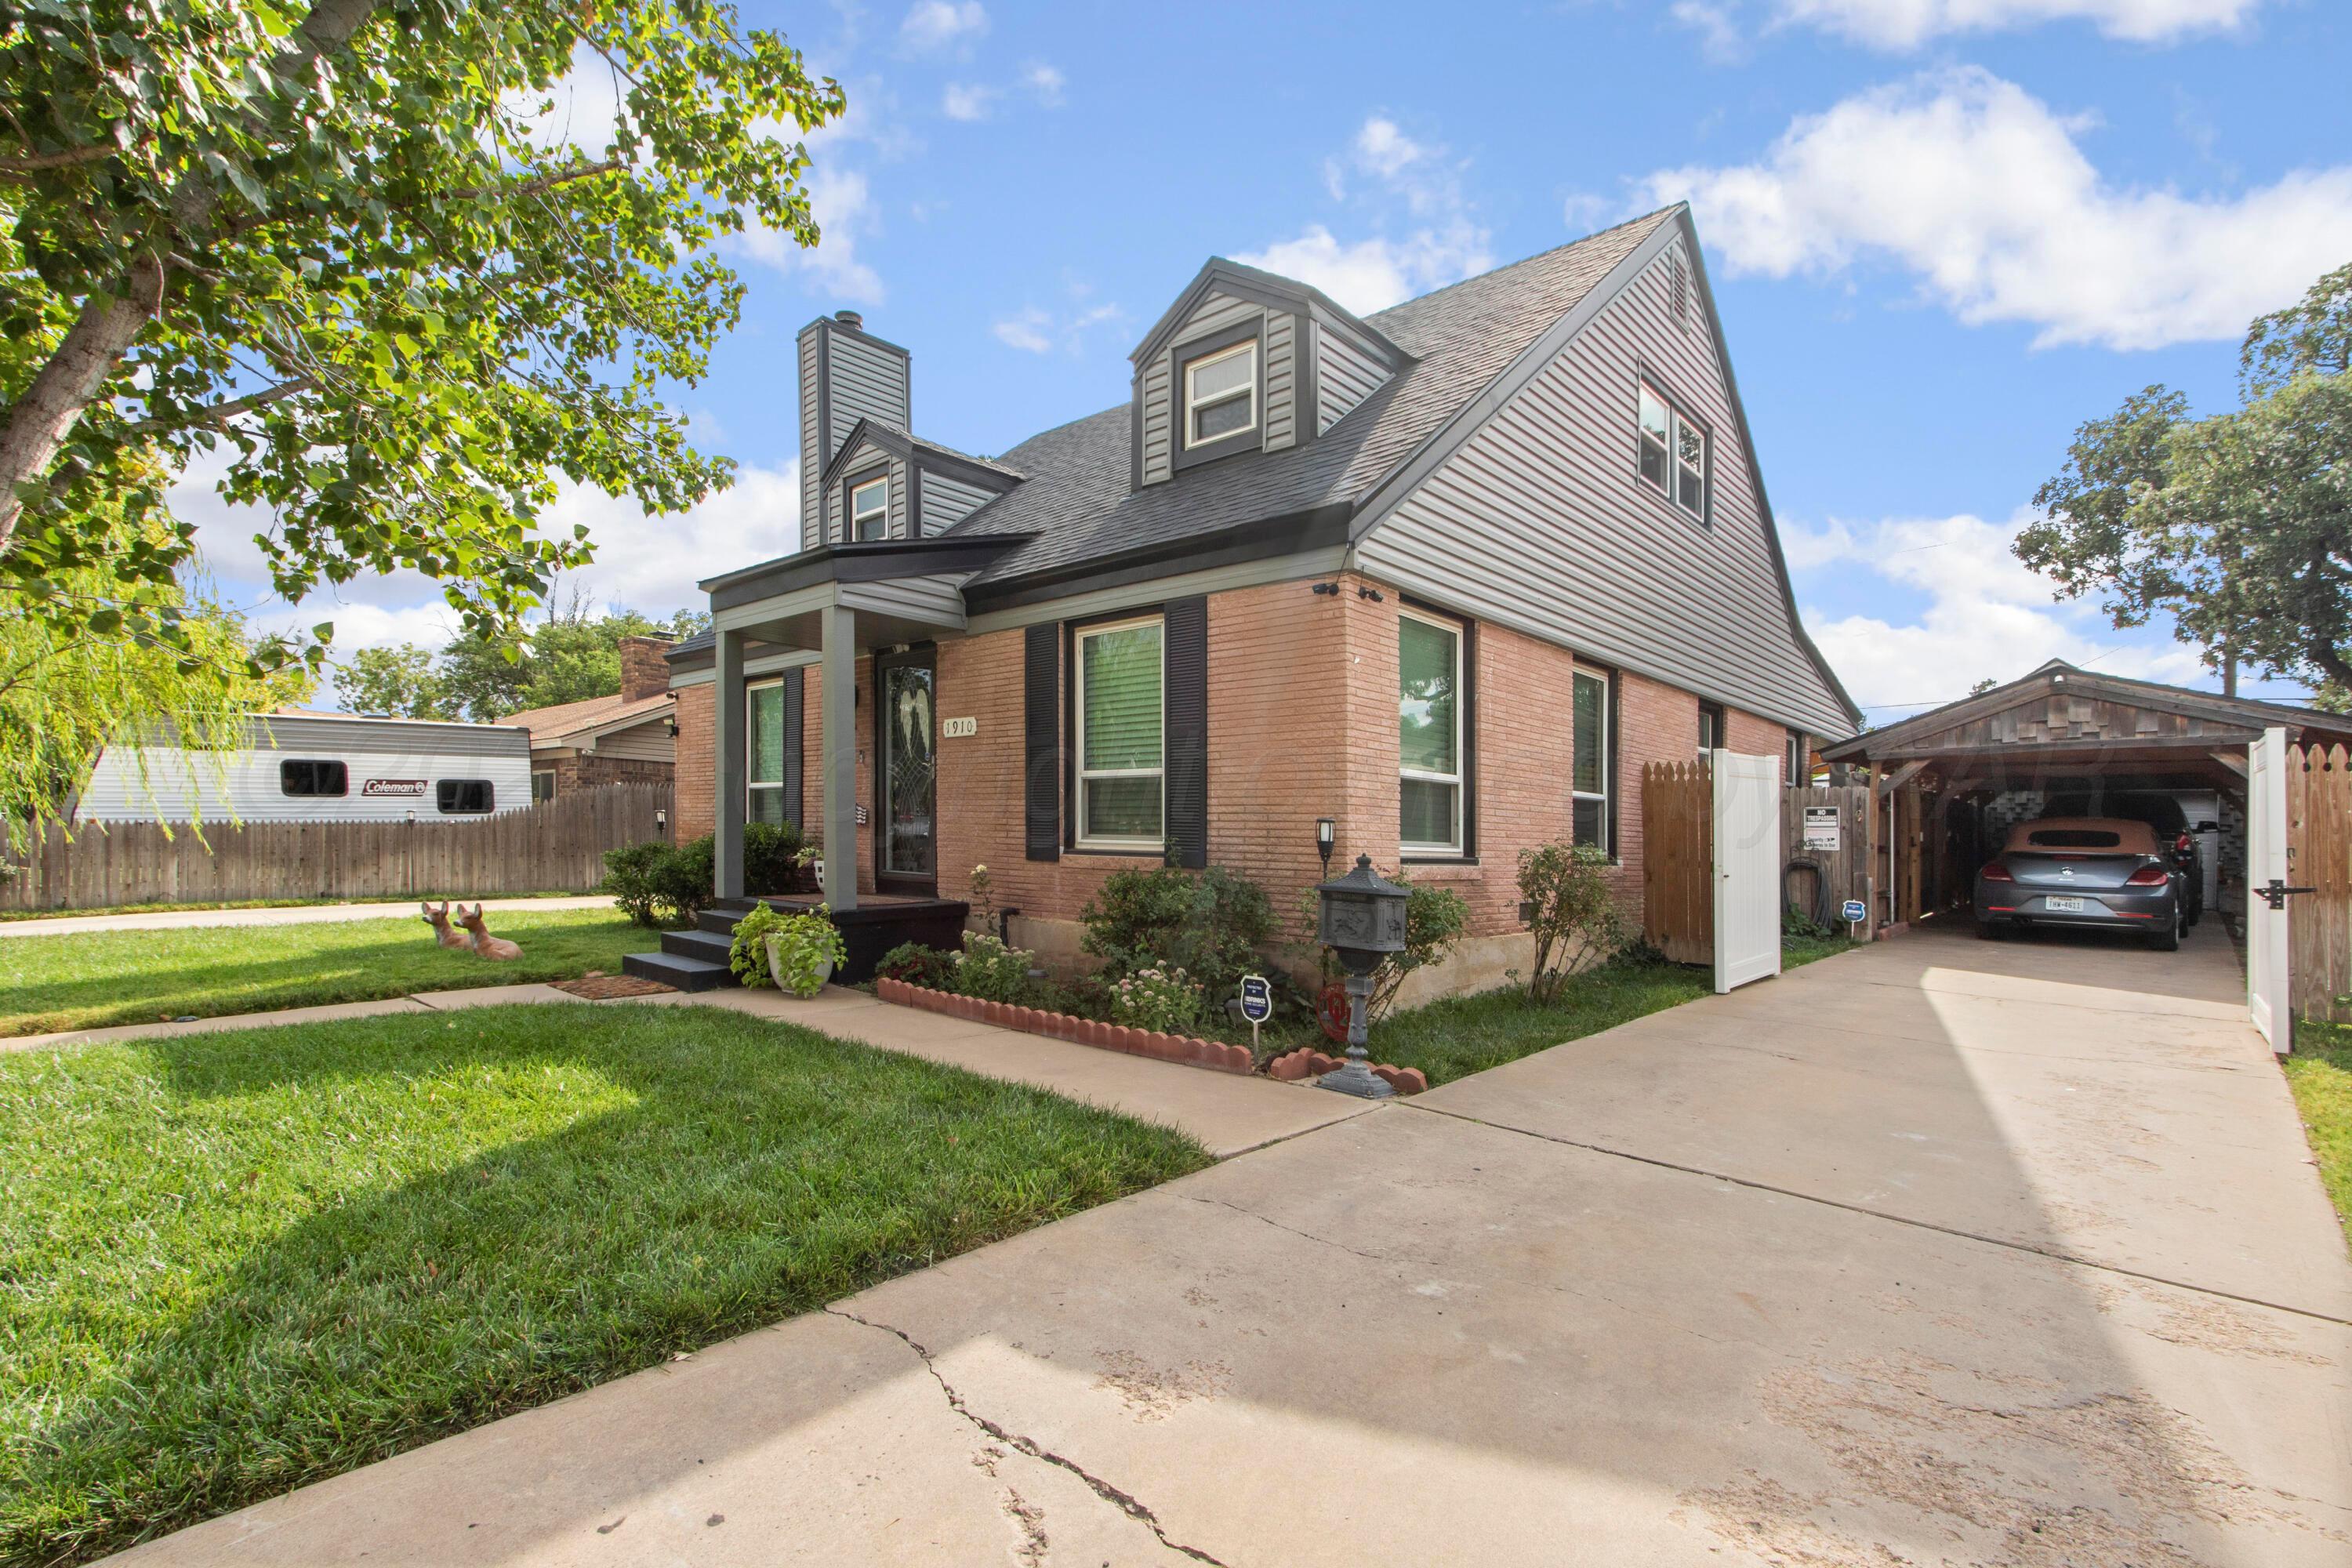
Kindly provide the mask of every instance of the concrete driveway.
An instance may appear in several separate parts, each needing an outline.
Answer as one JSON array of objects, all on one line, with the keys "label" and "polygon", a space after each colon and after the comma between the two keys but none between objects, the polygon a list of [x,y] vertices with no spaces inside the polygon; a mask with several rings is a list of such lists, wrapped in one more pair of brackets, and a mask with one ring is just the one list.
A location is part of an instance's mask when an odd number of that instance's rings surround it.
[{"label": "concrete driveway", "polygon": [[147,1563],[1542,1563],[2339,1565],[2352,1560],[2352,1273],[2276,1070],[2239,1013],[2230,951],[2209,923],[2176,960],[2091,941],[2043,946],[1916,934],[1648,1019],[1300,1136],[725,1345],[188,1531],[131,1554]]}]

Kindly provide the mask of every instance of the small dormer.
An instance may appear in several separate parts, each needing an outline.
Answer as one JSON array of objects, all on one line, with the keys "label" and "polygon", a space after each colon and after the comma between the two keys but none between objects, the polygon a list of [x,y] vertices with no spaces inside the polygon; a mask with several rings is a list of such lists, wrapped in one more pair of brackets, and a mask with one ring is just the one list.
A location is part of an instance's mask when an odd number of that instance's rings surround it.
[{"label": "small dormer", "polygon": [[1139,488],[1167,480],[1190,468],[1248,452],[1283,450],[1319,438],[1411,361],[1381,334],[1309,286],[1222,258],[1212,258],[1134,353],[1134,484]]}]

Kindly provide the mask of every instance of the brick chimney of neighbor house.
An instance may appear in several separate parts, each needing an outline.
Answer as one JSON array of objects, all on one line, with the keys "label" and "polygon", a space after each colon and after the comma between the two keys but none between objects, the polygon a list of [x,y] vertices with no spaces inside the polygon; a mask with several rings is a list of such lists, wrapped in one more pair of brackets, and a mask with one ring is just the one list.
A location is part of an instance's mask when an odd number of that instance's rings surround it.
[{"label": "brick chimney of neighbor house", "polygon": [[667,693],[669,686],[669,672],[665,656],[671,644],[668,638],[646,636],[621,637],[617,645],[621,667],[621,698],[626,702]]},{"label": "brick chimney of neighbor house", "polygon": [[798,355],[802,522],[803,548],[820,542],[820,485],[823,471],[860,418],[874,418],[911,432],[910,358],[908,351],[868,333],[858,312],[845,310],[810,322],[798,336]]}]

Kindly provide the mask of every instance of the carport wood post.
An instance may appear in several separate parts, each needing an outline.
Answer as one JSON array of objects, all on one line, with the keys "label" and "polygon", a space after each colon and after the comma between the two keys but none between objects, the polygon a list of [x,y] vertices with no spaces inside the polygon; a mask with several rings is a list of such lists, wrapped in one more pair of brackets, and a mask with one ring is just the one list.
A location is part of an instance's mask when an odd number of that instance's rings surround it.
[{"label": "carport wood post", "polygon": [[713,708],[715,810],[714,815],[714,894],[722,899],[740,899],[745,890],[742,848],[747,802],[747,705],[744,671],[744,633],[722,628],[715,634],[716,687]]},{"label": "carport wood post", "polygon": [[2290,1009],[2299,1018],[2352,1022],[2352,756],[2344,746],[2326,747],[2288,748],[2285,771],[2289,881],[2313,889],[2288,900]]},{"label": "carport wood post", "polygon": [[828,906],[838,912],[856,906],[857,847],[856,768],[857,748],[855,731],[855,613],[835,603],[820,611],[822,658],[820,672],[823,735],[822,769],[822,816],[824,854],[822,892]]}]

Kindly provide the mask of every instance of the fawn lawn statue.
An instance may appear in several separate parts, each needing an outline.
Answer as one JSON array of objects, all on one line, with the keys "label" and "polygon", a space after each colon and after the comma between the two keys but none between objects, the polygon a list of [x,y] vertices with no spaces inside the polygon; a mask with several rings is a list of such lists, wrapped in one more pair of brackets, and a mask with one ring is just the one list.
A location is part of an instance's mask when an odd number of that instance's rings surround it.
[{"label": "fawn lawn statue", "polygon": [[425,920],[435,929],[437,944],[445,948],[471,948],[472,941],[468,935],[452,929],[449,915],[449,904],[446,900],[437,910],[429,902],[421,903]]},{"label": "fawn lawn statue", "polygon": [[515,942],[491,936],[486,929],[482,906],[478,901],[469,913],[461,903],[457,910],[457,921],[469,934],[469,945],[477,955],[495,961],[511,961],[521,956],[521,949]]}]

